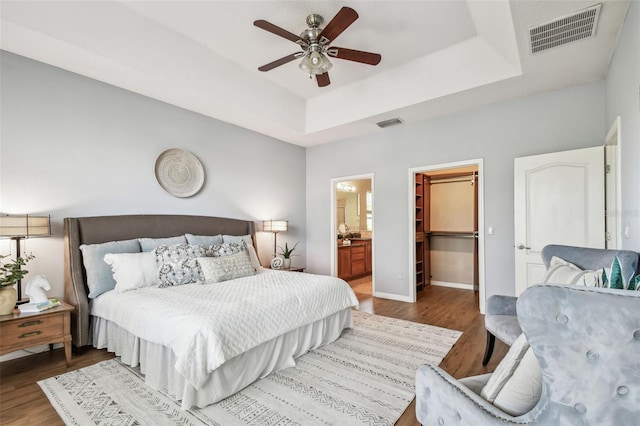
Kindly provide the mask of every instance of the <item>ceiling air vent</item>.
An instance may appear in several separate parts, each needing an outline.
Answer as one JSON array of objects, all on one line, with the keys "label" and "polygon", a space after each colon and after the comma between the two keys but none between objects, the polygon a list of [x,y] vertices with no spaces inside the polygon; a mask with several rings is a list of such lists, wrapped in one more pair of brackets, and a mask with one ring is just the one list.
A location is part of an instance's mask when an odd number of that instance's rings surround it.
[{"label": "ceiling air vent", "polygon": [[537,53],[552,48],[577,41],[582,39],[589,38],[595,35],[601,4],[599,4],[569,15],[529,29],[530,33],[531,53]]},{"label": "ceiling air vent", "polygon": [[375,123],[381,128],[384,128],[396,125],[402,124],[403,122],[401,119],[397,118],[391,118],[393,119],[386,120],[379,122]]}]

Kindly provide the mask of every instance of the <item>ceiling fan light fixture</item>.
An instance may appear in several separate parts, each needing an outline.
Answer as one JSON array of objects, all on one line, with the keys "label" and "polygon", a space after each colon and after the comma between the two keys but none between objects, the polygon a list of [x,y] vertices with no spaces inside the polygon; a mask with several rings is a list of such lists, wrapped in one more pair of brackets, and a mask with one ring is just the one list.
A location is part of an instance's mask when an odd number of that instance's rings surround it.
[{"label": "ceiling fan light fixture", "polygon": [[312,50],[307,54],[306,54],[299,65],[299,68],[303,71],[311,75],[316,75],[323,74],[329,71],[332,67],[332,63],[328,59],[321,51],[316,50]]}]

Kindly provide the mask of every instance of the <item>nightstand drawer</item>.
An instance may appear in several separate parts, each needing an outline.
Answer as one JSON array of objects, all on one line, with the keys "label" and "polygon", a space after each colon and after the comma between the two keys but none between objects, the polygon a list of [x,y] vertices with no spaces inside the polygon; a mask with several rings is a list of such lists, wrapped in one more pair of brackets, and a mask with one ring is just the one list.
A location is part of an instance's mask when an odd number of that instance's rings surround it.
[{"label": "nightstand drawer", "polygon": [[44,338],[62,336],[64,333],[64,319],[62,314],[56,314],[58,315],[38,316],[29,318],[29,316],[18,321],[3,323],[0,329],[2,337],[2,346],[9,342],[16,343],[28,343],[31,341],[38,341]]}]

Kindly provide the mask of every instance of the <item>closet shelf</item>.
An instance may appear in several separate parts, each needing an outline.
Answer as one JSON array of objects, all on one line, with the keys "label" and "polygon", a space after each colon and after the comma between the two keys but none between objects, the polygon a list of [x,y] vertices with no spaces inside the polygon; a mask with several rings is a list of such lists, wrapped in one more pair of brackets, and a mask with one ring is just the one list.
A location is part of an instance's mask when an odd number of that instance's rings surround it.
[{"label": "closet shelf", "polygon": [[430,236],[456,237],[463,238],[477,238],[478,236],[477,231],[438,231],[432,230],[425,232],[425,235]]}]

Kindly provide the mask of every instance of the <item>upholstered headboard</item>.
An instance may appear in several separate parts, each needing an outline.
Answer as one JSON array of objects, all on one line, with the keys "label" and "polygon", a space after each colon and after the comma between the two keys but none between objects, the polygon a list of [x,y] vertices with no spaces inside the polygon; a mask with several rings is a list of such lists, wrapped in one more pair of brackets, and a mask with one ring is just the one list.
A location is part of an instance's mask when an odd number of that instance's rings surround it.
[{"label": "upholstered headboard", "polygon": [[86,281],[86,272],[83,265],[82,254],[79,248],[82,244],[94,244],[145,237],[150,238],[158,238],[171,237],[188,233],[196,235],[251,235],[255,245],[255,225],[253,221],[215,217],[179,215],[124,215],[120,216],[104,216],[73,218],[64,218],[65,270],[65,300],[76,308],[71,315],[72,342],[75,347],[91,345],[88,292]]}]

